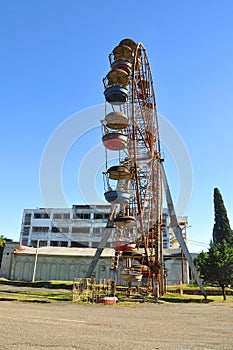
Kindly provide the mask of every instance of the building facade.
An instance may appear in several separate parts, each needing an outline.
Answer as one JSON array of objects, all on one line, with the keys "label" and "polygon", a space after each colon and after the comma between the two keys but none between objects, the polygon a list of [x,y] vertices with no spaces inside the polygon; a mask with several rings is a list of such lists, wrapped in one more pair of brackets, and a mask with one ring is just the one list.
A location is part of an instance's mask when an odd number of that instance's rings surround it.
[{"label": "building facade", "polygon": [[[111,208],[109,205],[73,205],[72,208],[47,208],[25,209],[23,213],[20,236],[20,242],[24,245],[36,247],[39,241],[39,246],[70,247],[81,247],[96,248],[100,241],[107,223]],[[169,224],[169,217],[167,211],[164,209],[162,220],[162,232],[163,248],[166,249],[172,248],[171,231]],[[112,236],[107,243],[105,247],[111,247],[111,242],[113,238]]]},{"label": "building facade", "polygon": [[[57,247],[42,247],[38,248],[23,246],[15,242],[6,244],[4,251],[1,269],[1,276],[10,280],[32,281],[34,276],[35,281],[58,280],[72,280],[77,277],[86,278],[86,273],[96,251],[94,248],[79,248]],[[114,250],[110,248],[105,248],[94,270],[93,277],[100,278],[109,278],[110,274],[112,260],[114,257]]]},{"label": "building facade", "polygon": [[[93,248],[97,247],[107,223],[111,207],[108,205],[73,205],[72,208],[50,208],[24,209],[20,235],[20,242],[25,245],[37,247],[38,240],[40,246],[81,247],[86,247]],[[110,246],[108,242],[106,246]]]},{"label": "building facade", "polygon": [[[73,205],[72,208],[47,208],[25,209],[23,215],[19,242],[24,246],[23,250],[15,249],[14,245],[7,247],[4,251],[3,264],[1,272],[2,277],[13,279],[31,280],[35,262],[35,255],[38,247],[39,254],[36,280],[61,279],[71,280],[76,277],[84,277],[96,251],[96,249],[103,236],[108,220],[111,209],[110,205]],[[178,284],[182,278],[186,284],[189,282],[189,268],[186,259],[182,260],[182,252],[170,226],[170,222],[168,211],[164,208],[162,219],[162,231],[163,255],[168,285]],[[109,239],[105,247],[105,252],[98,263],[94,272],[97,278],[109,278],[111,267],[113,261],[114,251],[111,244],[114,239],[114,230],[112,230],[112,235]],[[178,218],[184,239],[187,241],[187,217]],[[118,282],[124,284],[119,275]]]},{"label": "building facade", "polygon": [[[75,278],[85,278],[89,267],[97,249],[91,248],[83,248],[53,247],[50,246],[37,248],[19,245],[19,242],[10,242],[5,245],[0,273],[0,277],[11,280],[28,281],[32,281],[34,276],[36,281],[61,280],[68,280],[72,281]],[[164,259],[166,274],[166,285],[178,285],[182,279],[182,269],[183,271],[184,283],[189,283],[189,269],[186,260],[182,263],[181,253],[181,249],[164,249]],[[115,253],[114,249],[109,248],[105,248],[102,253],[93,272],[92,276],[96,278],[111,278]],[[121,279],[120,269],[118,269],[117,280],[117,285],[127,285],[127,282]],[[142,280],[141,285],[148,282],[147,278]]]}]

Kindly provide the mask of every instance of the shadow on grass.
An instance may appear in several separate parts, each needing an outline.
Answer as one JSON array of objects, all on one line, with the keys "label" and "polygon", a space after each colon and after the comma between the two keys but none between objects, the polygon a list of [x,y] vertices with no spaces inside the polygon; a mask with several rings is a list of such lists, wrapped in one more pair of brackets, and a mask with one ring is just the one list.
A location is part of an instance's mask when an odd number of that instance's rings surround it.
[{"label": "shadow on grass", "polygon": [[11,301],[18,302],[33,303],[42,303],[40,304],[44,303],[42,304],[46,303],[50,303],[51,302],[46,300],[30,299],[26,299],[10,298],[0,298],[0,301]]},{"label": "shadow on grass", "polygon": [[187,298],[171,297],[160,297],[159,300],[170,303],[193,303],[204,304],[209,303],[214,301],[214,300],[209,298],[205,299]]},{"label": "shadow on grass", "polygon": [[72,300],[72,295],[71,293],[53,292],[40,292],[20,291],[6,290],[2,292],[0,292],[0,301],[11,301],[28,302],[41,303],[62,302],[71,302]]}]

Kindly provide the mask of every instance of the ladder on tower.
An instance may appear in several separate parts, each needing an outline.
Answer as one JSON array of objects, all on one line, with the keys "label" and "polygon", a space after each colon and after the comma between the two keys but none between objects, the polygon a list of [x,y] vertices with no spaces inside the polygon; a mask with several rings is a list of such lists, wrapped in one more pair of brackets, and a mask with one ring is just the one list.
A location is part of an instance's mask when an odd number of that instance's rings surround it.
[{"label": "ladder on tower", "polygon": [[191,254],[190,254],[183,236],[178,222],[173,203],[165,171],[163,164],[161,162],[161,170],[163,182],[166,198],[170,220],[170,225],[173,230],[173,231],[186,258],[188,262],[195,279],[197,283],[200,288],[201,292],[205,298],[206,300],[207,295],[196,269],[192,259]]}]

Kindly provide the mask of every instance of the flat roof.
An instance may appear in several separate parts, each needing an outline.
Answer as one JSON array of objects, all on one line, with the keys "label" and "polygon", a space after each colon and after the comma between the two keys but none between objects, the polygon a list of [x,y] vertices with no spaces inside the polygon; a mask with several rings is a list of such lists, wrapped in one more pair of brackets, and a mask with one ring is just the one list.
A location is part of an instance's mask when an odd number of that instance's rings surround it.
[{"label": "flat roof", "polygon": [[[79,256],[92,257],[94,256],[96,252],[96,248],[84,248],[76,247],[78,248],[58,247],[47,246],[43,247],[39,247],[38,250],[38,255],[46,255],[67,256],[75,257]],[[35,255],[36,253],[37,248],[26,246],[21,246],[21,247],[22,248],[16,249],[14,253],[18,255]],[[113,257],[115,253],[114,249],[110,248],[104,248],[103,253],[102,251],[101,257]]]}]

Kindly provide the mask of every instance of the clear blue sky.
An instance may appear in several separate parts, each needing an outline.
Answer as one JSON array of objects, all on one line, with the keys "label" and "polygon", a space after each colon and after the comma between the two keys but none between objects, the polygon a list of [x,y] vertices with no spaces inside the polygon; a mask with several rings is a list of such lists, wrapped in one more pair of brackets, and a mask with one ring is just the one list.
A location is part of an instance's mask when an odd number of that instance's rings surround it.
[{"label": "clear blue sky", "polygon": [[[0,0],[0,41],[1,53],[0,57],[1,165],[1,192],[0,233],[18,241],[23,208],[44,207],[40,192],[39,173],[42,154],[46,144],[56,128],[70,116],[86,108],[104,103],[102,79],[109,70],[108,55],[121,39],[128,37],[144,43],[148,53],[154,79],[158,110],[160,114],[167,118],[181,136],[189,152],[193,170],[193,190],[190,205],[186,214],[189,216],[189,239],[208,244],[211,237],[214,220],[213,213],[213,188],[218,187],[221,191],[231,224],[233,225],[233,199],[232,182],[233,164],[232,160],[233,144],[232,132],[233,128],[233,44],[233,24],[232,20],[233,4],[232,0],[172,0],[126,1],[119,3],[112,1],[42,0],[38,1],[24,0]],[[86,152],[99,143],[99,133],[94,131],[72,146],[66,158],[63,171],[64,189],[69,205],[83,201],[78,188],[77,170]],[[178,191],[176,177],[171,170],[176,168],[169,164],[169,156],[167,160],[168,178],[175,199]],[[205,246],[190,245],[190,251],[198,251]]]}]

